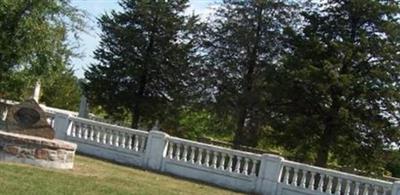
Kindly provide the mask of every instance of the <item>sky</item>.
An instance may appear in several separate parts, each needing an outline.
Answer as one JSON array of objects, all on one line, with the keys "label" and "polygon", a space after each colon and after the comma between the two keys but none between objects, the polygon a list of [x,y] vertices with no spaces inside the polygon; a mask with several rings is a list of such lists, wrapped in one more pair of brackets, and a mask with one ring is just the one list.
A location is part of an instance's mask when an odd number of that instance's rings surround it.
[{"label": "sky", "polygon": [[[103,14],[112,10],[121,11],[123,10],[119,5],[117,0],[71,0],[71,4],[76,7],[87,12],[88,16],[87,16],[86,20],[88,27],[85,33],[80,33],[80,37],[81,39],[79,47],[76,51],[81,57],[76,57],[72,59],[72,64],[75,71],[75,75],[79,78],[83,78],[85,69],[87,68],[89,64],[95,62],[93,58],[93,52],[97,47],[100,41],[99,35],[101,31],[97,23],[97,19]],[[220,0],[190,0],[190,6],[187,12],[192,13],[192,11],[204,18],[211,12],[210,6]]]}]

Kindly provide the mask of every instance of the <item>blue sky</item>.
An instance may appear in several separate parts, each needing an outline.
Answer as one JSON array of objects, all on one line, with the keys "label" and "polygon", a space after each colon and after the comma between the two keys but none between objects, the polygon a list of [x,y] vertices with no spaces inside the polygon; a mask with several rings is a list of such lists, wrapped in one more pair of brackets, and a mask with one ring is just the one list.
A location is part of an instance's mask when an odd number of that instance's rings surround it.
[{"label": "blue sky", "polygon": [[[71,0],[71,4],[79,9],[84,10],[88,13],[88,17],[86,20],[88,24],[89,28],[87,33],[81,33],[80,35],[81,39],[80,46],[76,51],[83,57],[72,59],[72,64],[75,71],[75,75],[79,77],[79,78],[83,78],[84,71],[87,66],[91,63],[95,61],[93,58],[93,52],[98,45],[100,40],[99,35],[101,32],[97,24],[97,20],[96,19],[106,12],[110,12],[112,10],[121,10],[121,8],[118,4],[118,0]],[[190,7],[187,11],[191,13],[193,10],[202,17],[206,17],[210,11],[209,6],[220,0],[190,0]]]}]

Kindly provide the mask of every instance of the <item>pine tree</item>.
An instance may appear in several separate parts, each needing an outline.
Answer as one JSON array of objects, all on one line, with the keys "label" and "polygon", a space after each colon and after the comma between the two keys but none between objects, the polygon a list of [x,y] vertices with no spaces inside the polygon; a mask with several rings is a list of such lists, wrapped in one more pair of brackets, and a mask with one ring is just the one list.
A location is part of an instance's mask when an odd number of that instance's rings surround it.
[{"label": "pine tree", "polygon": [[320,166],[327,166],[329,159],[336,160],[339,164],[369,170],[378,169],[384,149],[390,148],[391,144],[399,142],[398,124],[399,120],[400,90],[399,84],[400,72],[400,17],[400,5],[395,1],[359,0],[330,0],[321,4],[320,9],[312,9],[303,13],[306,24],[301,32],[287,31],[289,46],[284,65],[280,67],[275,75],[276,87],[273,97],[282,104],[274,116],[276,120],[274,126],[279,142],[299,155],[306,160],[306,153],[311,154],[311,160]]},{"label": "pine tree", "polygon": [[189,92],[186,90],[191,77],[191,66],[190,59],[196,54],[197,32],[200,27],[198,23],[198,17],[194,15],[187,16],[183,13],[188,6],[188,0],[151,1],[147,0],[124,0],[119,4],[123,7],[123,12],[113,12],[103,15],[99,20],[102,30],[100,46],[95,52],[95,57],[99,62],[91,65],[85,76],[88,81],[84,88],[92,104],[102,106],[108,114],[112,115],[123,112],[129,112],[132,117],[132,127],[137,128],[139,124],[151,120],[165,120],[170,115],[174,115],[183,103]]},{"label": "pine tree", "polygon": [[213,97],[215,97],[214,104],[214,108],[221,116],[221,120],[233,121],[235,128],[233,141],[236,146],[243,145],[256,146],[260,134],[260,130],[266,123],[265,117],[268,115],[268,110],[265,105],[270,94],[268,90],[268,82],[266,78],[274,67],[276,62],[279,58],[282,48],[281,37],[283,29],[290,23],[291,18],[290,12],[293,7],[289,2],[268,0],[269,1],[250,0],[252,1],[242,1],[226,0],[221,5],[209,22],[209,26],[205,34],[204,47],[206,51],[206,60],[207,82]]}]

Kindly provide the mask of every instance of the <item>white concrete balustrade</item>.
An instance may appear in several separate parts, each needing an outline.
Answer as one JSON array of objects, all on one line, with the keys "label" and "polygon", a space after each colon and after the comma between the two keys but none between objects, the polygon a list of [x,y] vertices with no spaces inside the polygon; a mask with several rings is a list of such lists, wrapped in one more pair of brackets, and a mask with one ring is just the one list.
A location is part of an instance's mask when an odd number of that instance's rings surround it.
[{"label": "white concrete balustrade", "polygon": [[392,183],[380,180],[377,180],[365,177],[349,174],[341,172],[308,165],[290,161],[283,161],[283,166],[280,181],[280,190],[283,191],[287,190],[291,191],[296,190],[305,194],[312,194],[357,195],[387,195],[391,193]]},{"label": "white concrete balustrade", "polygon": [[261,155],[239,151],[225,148],[192,141],[187,140],[174,137],[169,138],[169,144],[168,148],[167,157],[169,160],[182,162],[190,165],[199,166],[221,172],[226,172],[234,174],[252,177],[256,177],[258,175],[258,171],[261,159]]},{"label": "white concrete balustrade", "polygon": [[104,123],[100,123],[85,119],[77,117],[69,117],[71,123],[67,135],[69,138],[87,143],[91,143],[103,146],[110,147],[120,150],[128,152],[138,152],[143,153],[148,133],[147,132],[135,130],[113,125],[108,124]]},{"label": "white concrete balustrade", "polygon": [[[117,162],[140,167],[209,183],[242,192],[271,195],[365,195],[400,195],[400,182],[389,182],[303,164],[286,160],[282,157],[268,154],[261,155],[192,141],[170,136],[165,133],[155,130],[147,132],[105,123],[78,117],[78,113],[65,110],[42,106],[47,113],[49,123],[55,130],[56,138],[73,142],[78,145],[77,151],[82,153]],[[0,113],[7,113],[7,108],[17,102],[5,101],[0,99]]]}]

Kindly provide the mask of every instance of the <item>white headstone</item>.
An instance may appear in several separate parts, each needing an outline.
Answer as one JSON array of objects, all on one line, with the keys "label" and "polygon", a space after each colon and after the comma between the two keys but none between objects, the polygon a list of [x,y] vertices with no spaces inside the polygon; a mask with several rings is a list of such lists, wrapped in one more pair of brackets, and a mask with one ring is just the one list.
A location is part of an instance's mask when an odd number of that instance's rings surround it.
[{"label": "white headstone", "polygon": [[40,93],[41,88],[41,84],[39,80],[35,83],[35,87],[33,92],[33,96],[32,98],[38,103],[39,103]]}]

